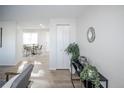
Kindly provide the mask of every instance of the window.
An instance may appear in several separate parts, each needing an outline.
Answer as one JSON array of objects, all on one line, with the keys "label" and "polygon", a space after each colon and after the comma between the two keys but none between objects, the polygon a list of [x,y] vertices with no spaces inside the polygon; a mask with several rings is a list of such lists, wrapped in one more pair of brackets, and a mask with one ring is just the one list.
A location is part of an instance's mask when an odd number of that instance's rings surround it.
[{"label": "window", "polygon": [[34,32],[24,32],[23,35],[23,44],[37,44],[38,42],[38,33]]}]

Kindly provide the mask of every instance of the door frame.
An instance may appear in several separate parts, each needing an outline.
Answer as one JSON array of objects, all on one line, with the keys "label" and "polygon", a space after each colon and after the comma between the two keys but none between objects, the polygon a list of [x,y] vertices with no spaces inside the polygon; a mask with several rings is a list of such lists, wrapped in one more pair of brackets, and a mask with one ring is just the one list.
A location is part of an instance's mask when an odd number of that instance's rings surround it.
[{"label": "door frame", "polygon": [[[59,56],[62,56],[62,60],[61,61],[63,61],[62,63],[60,63],[61,65],[64,62],[64,59],[66,59],[64,56],[66,55],[64,54],[64,49],[62,49],[63,52],[62,52],[62,55],[59,55],[59,53],[58,53],[58,48],[60,48],[58,47],[58,40],[56,40],[56,53],[57,55],[56,55],[57,57],[56,57],[56,69],[68,69],[69,68],[69,65],[68,65],[69,63],[66,64],[64,65],[64,64],[62,66],[60,66],[58,61],[59,61],[58,58]],[[56,24],[56,39],[58,39],[58,30],[57,30],[57,26],[68,26],[71,27],[70,24]],[[68,33],[68,45],[70,43],[70,31],[72,30],[70,28]],[[63,45],[64,45],[64,43],[62,44],[63,48],[65,47]],[[62,34],[63,34],[64,30],[63,30]],[[68,62],[69,60],[67,59]],[[62,35],[63,36],[63,35]],[[64,41],[63,41],[64,42]],[[61,50],[61,49],[60,49]],[[60,51],[59,51],[60,52]],[[58,55],[59,55],[59,56]],[[68,56],[68,55],[67,55]]]},{"label": "door frame", "polygon": [[[49,55],[50,53],[49,60],[49,69],[52,70],[56,70],[57,68],[56,63],[57,65],[57,61],[56,58],[57,60],[56,56],[57,58],[56,48],[57,46],[56,45],[57,41],[56,38],[57,40],[56,36],[57,32],[56,31],[56,25],[59,24],[69,24],[71,27],[70,39],[70,43],[75,42],[77,42],[76,33],[77,29],[76,26],[77,20],[73,18],[53,18],[51,19],[50,20],[49,28],[50,34],[50,50]],[[67,68],[70,69],[70,68],[71,67]]]}]

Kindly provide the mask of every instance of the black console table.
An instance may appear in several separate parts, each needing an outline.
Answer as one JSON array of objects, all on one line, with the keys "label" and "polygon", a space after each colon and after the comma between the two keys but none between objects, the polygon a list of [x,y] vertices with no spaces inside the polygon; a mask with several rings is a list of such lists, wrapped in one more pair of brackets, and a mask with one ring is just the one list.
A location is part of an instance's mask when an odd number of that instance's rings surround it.
[{"label": "black console table", "polygon": [[[74,88],[75,86],[73,81],[78,80],[80,80],[82,84],[83,83],[85,84],[83,85],[87,88],[93,88],[94,87],[92,83],[90,82],[92,81],[88,81],[84,80],[86,81],[82,81],[80,79],[80,73],[83,69],[84,68],[83,63],[82,65],[80,61],[76,61],[78,62],[71,62],[71,81]],[[100,72],[99,74],[100,78],[100,82],[101,81],[106,83],[106,87],[105,88],[108,88],[108,79],[104,77]],[[75,70],[75,72],[79,78],[77,79],[73,78],[72,68],[76,69]],[[101,83],[100,86],[100,88],[104,88],[104,87]]]},{"label": "black console table", "polygon": [[[106,82],[105,87],[104,87],[101,83],[99,87],[101,88],[108,88],[108,81],[103,75],[99,73],[100,79],[101,82],[105,82],[105,84]],[[85,79],[84,83],[85,82],[84,86],[87,88],[94,88],[94,85],[90,82],[92,81],[86,81]]]},{"label": "black console table", "polygon": [[[79,62],[75,63],[72,63],[71,61],[71,81],[74,88],[75,88],[74,82],[75,80],[78,81],[76,80],[80,81],[80,71],[82,71],[83,67]],[[79,77],[77,78],[73,78],[73,71],[72,73],[73,68],[73,66],[75,70],[75,74]],[[79,70],[79,68],[80,68],[80,69]]]},{"label": "black console table", "polygon": [[[108,79],[105,77],[100,73],[99,72],[100,80],[101,81],[106,83],[106,88],[108,88]],[[101,85],[100,86],[101,88],[105,88]]]}]

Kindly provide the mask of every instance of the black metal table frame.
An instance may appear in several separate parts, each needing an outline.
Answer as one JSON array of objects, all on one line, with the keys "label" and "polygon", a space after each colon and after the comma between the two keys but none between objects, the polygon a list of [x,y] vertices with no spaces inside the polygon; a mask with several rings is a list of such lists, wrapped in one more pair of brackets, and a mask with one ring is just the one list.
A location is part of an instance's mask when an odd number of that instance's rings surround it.
[{"label": "black metal table frame", "polygon": [[[108,88],[108,79],[106,79],[103,75],[99,73],[100,77],[100,81],[102,81],[106,82],[106,88]],[[75,88],[74,82],[72,81],[76,80],[80,80],[81,81],[80,79],[73,79],[72,72],[72,65],[73,67],[72,63],[70,64],[71,68],[71,81],[74,88]],[[86,80],[86,88],[88,88],[88,82]],[[101,87],[103,87],[102,84]],[[79,75],[79,77],[80,77],[80,76]],[[81,85],[82,87],[82,84]]]},{"label": "black metal table frame", "polygon": [[[76,80],[80,80],[81,81],[80,79],[73,79],[72,72],[72,63],[71,66],[71,82],[74,88],[75,88],[74,82],[72,81]],[[81,85],[82,87],[82,84]]]}]

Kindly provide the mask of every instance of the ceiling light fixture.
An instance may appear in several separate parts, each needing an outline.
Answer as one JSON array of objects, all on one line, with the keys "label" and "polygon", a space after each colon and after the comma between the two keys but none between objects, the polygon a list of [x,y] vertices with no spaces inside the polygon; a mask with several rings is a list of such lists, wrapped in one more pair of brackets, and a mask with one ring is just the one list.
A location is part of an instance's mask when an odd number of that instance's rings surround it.
[{"label": "ceiling light fixture", "polygon": [[42,24],[40,24],[41,29],[42,28],[44,28],[46,27]]}]

